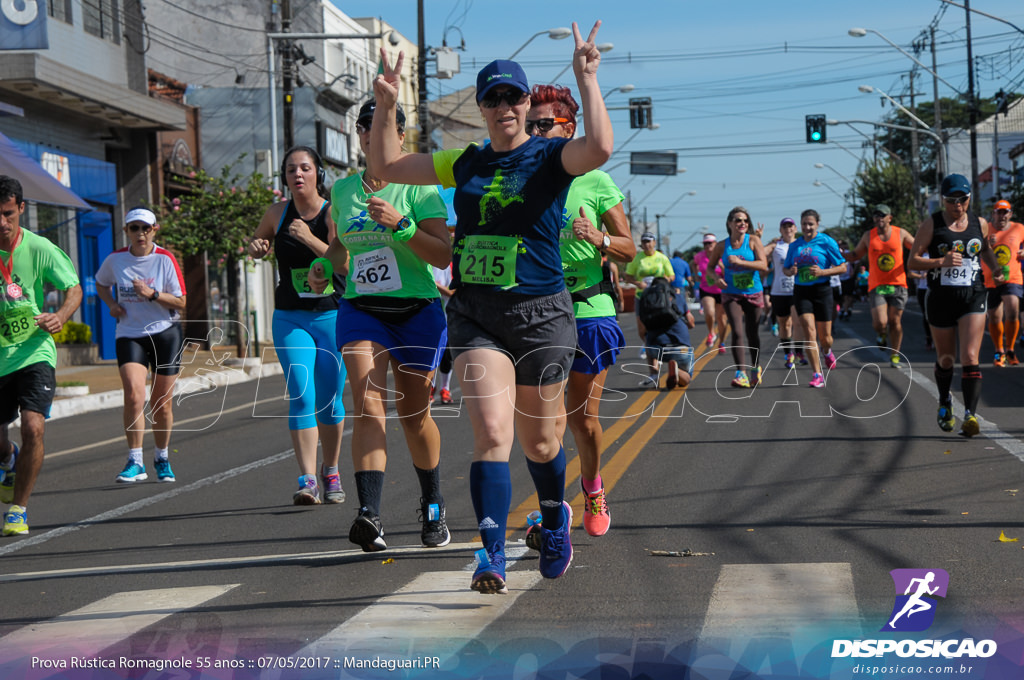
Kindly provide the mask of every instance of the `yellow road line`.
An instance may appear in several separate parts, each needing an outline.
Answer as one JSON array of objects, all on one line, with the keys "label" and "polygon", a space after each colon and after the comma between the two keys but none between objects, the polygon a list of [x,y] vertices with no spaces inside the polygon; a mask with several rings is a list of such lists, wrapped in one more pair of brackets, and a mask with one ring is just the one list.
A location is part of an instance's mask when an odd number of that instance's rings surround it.
[{"label": "yellow road line", "polygon": [[[631,436],[610,459],[601,465],[601,475],[606,493],[612,489],[646,445],[667,421],[686,392],[686,388],[666,393],[665,398],[657,404],[645,421],[647,425]],[[658,395],[659,391],[646,391],[635,403],[634,408],[630,409],[632,415],[627,414],[605,431],[603,441],[613,443],[635,425],[639,419],[637,414],[644,414]],[[525,528],[527,515],[539,507],[539,500],[535,491],[510,513],[506,540],[511,540],[513,535]],[[709,352],[703,340],[694,350],[699,358],[693,367],[692,380],[696,378],[705,365],[717,356],[717,352]],[[579,466],[567,460],[567,469],[575,469],[577,473],[566,476],[566,499],[578,488]],[[573,507],[580,507],[586,499],[580,490],[570,502]],[[582,514],[574,517],[574,528],[582,525]],[[610,447],[604,442],[601,455]]]}]

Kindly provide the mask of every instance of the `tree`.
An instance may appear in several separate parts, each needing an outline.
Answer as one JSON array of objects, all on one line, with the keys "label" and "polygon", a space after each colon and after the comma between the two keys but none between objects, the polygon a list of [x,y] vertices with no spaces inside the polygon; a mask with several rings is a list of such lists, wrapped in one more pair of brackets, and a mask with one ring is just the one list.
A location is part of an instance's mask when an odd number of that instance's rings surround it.
[{"label": "tree", "polygon": [[856,201],[853,205],[852,243],[856,243],[864,232],[873,226],[872,214],[876,205],[885,203],[892,211],[892,223],[914,232],[921,219],[915,209],[913,197],[913,181],[910,168],[904,164],[887,158],[865,166],[858,174],[854,184]]},{"label": "tree", "polygon": [[[245,158],[244,153],[235,162],[224,167],[218,176],[213,176],[200,169],[191,173],[195,188],[190,194],[179,198],[161,197],[159,204],[153,207],[158,216],[162,242],[186,258],[205,253],[209,262],[220,271],[237,272],[239,262],[245,259],[248,241],[268,207],[279,198],[281,192],[266,186],[266,179],[258,171],[246,176],[235,173],[234,169]],[[237,319],[244,328],[248,326],[239,298],[237,276],[231,275],[228,293],[234,310],[242,317]],[[244,339],[238,336],[239,355],[241,355]]]},{"label": "tree", "polygon": [[[970,107],[964,98],[940,98],[940,102],[943,130],[970,129]],[[937,186],[936,167],[937,142],[929,135],[919,134],[918,139],[922,186]],[[888,148],[894,151],[906,162],[910,163],[912,144],[910,131],[879,128],[879,139]],[[915,105],[914,114],[928,125],[934,128],[935,116],[935,106],[933,101],[927,101]],[[1000,100],[995,97],[978,99],[978,121],[983,120],[997,112]],[[912,128],[919,126],[904,112],[894,107],[886,118],[886,122]],[[1007,100],[1013,100],[1021,95],[1014,93],[1005,96]]]}]

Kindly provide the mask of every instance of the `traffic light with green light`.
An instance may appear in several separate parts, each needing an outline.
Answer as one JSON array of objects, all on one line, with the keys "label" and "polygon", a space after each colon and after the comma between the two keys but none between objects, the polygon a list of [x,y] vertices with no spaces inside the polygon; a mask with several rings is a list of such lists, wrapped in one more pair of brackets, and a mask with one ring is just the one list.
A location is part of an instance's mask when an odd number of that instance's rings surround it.
[{"label": "traffic light with green light", "polygon": [[826,115],[821,114],[806,115],[806,139],[807,143],[826,143],[826,130],[827,124],[826,119]]}]

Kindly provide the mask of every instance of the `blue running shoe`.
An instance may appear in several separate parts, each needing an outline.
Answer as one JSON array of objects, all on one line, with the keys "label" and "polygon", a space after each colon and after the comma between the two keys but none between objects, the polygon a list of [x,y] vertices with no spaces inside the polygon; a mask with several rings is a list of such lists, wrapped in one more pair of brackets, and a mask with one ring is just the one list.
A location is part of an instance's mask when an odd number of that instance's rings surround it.
[{"label": "blue running shoe", "polygon": [[937,419],[940,429],[946,432],[952,432],[955,427],[955,417],[953,414],[951,404],[940,404],[937,414]]},{"label": "blue running shoe", "polygon": [[2,534],[4,536],[23,535],[29,533],[29,527],[27,523],[27,514],[25,508],[13,504],[4,515]]},{"label": "blue running shoe", "polygon": [[556,530],[548,530],[541,527],[541,545],[539,567],[542,576],[551,579],[557,578],[564,574],[571,562],[573,554],[573,550],[570,538],[570,531],[573,515],[571,507],[567,502],[563,501],[563,526]]},{"label": "blue running shoe", "polygon": [[154,465],[157,475],[158,482],[165,483],[175,482],[176,480],[175,476],[172,470],[168,459],[160,459],[158,460],[154,460]]},{"label": "blue running shoe", "polygon": [[148,476],[143,466],[129,459],[124,469],[114,480],[119,483],[131,483],[148,480]]},{"label": "blue running shoe", "polygon": [[505,557],[503,552],[497,551],[492,553],[482,548],[476,554],[478,565],[471,582],[471,589],[484,594],[507,594],[508,590],[505,580]]},{"label": "blue running shoe", "polygon": [[293,495],[293,505],[316,505],[321,503],[319,488],[315,475],[301,475],[298,479],[299,488]]},{"label": "blue running shoe", "polygon": [[13,502],[15,479],[15,467],[16,461],[19,451],[18,447],[12,443],[13,452],[5,463],[0,464],[0,503],[9,504]]}]

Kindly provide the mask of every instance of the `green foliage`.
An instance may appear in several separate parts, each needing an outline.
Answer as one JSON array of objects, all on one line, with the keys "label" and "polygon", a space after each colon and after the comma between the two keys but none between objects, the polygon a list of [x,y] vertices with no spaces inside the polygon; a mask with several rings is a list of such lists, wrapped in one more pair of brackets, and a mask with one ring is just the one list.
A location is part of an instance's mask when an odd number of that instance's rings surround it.
[{"label": "green foliage", "polygon": [[912,175],[908,166],[888,158],[866,166],[857,176],[855,183],[856,201],[853,206],[853,223],[850,246],[854,247],[862,234],[873,226],[872,215],[875,206],[879,204],[888,205],[893,212],[892,224],[914,232],[921,219],[914,208]]},{"label": "green foliage", "polygon": [[[970,109],[966,100],[961,98],[940,98],[941,120],[944,133],[956,129],[970,129]],[[922,186],[936,186],[938,182],[936,175],[937,141],[922,132],[918,137]],[[898,155],[906,162],[910,163],[912,145],[911,132],[878,127],[880,142]],[[928,101],[917,104],[914,110],[915,115],[934,129],[935,117],[935,109],[934,102]],[[982,121],[996,113],[997,103],[994,97],[979,99],[977,120]],[[913,128],[917,126],[903,111],[893,108],[885,122]],[[1007,97],[1011,102],[1021,95],[1011,92]]]},{"label": "green foliage", "polygon": [[218,176],[211,175],[202,170],[194,171],[195,190],[189,195],[173,199],[162,197],[159,205],[153,206],[161,226],[160,238],[163,243],[185,256],[206,252],[211,262],[221,270],[244,256],[248,241],[268,207],[277,199],[274,192],[266,183],[267,179],[257,172],[244,177],[233,170],[245,156],[244,154],[233,163],[224,167]]},{"label": "green foliage", "polygon": [[91,328],[86,324],[72,321],[68,321],[59,332],[53,335],[54,341],[58,344],[91,344]]}]

